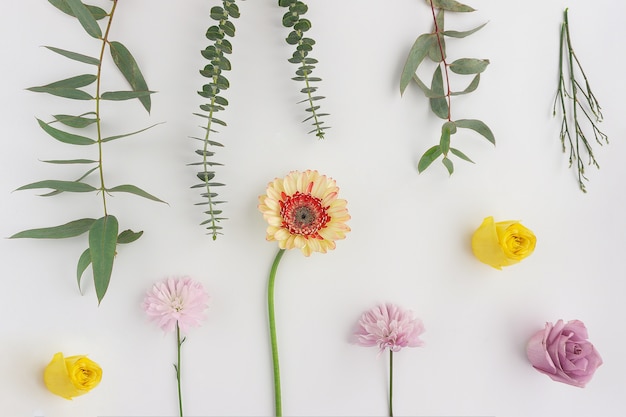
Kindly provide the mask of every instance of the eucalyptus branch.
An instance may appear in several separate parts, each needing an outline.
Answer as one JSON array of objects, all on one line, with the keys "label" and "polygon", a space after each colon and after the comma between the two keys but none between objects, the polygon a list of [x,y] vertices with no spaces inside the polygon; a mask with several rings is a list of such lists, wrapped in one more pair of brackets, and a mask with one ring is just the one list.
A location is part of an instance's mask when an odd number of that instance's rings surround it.
[{"label": "eucalyptus branch", "polygon": [[[26,230],[15,234],[10,238],[62,239],[88,234],[88,247],[79,258],[76,276],[79,290],[83,274],[91,264],[97,298],[101,302],[108,288],[118,244],[129,244],[141,237],[143,232],[134,232],[129,229],[120,232],[117,218],[109,213],[107,206],[107,195],[120,192],[129,193],[158,202],[163,201],[134,185],[126,184],[109,187],[105,186],[104,153],[103,143],[124,138],[148,130],[156,125],[133,132],[104,137],[103,133],[101,105],[102,100],[118,101],[138,99],[149,114],[151,106],[150,92],[134,58],[125,46],[119,42],[110,40],[109,35],[118,0],[112,0],[111,12],[107,12],[99,7],[84,4],[79,0],[49,0],[49,2],[63,12],[77,19],[87,34],[101,42],[98,58],[50,46],[46,48],[71,60],[96,67],[95,73],[82,74],[41,86],[31,87],[30,91],[50,94],[63,98],[75,100],[93,101],[96,109],[76,115],[56,114],[51,122],[45,122],[38,119],[39,126],[50,136],[61,143],[86,147],[94,144],[97,149],[97,159],[82,158],[76,159],[46,160],[45,163],[82,166],[89,165],[89,169],[75,180],[43,180],[21,186],[17,190],[38,189],[49,189],[53,190],[41,195],[48,197],[65,192],[78,193],[92,192],[101,194],[104,215],[99,218],[82,218],[57,226]],[[107,48],[115,65],[130,85],[131,90],[113,91],[102,91],[104,54]],[[98,174],[98,187],[86,182],[94,171]],[[90,129],[95,139],[89,135],[77,134],[71,130]],[[95,96],[82,89],[95,83]],[[98,21],[107,18],[104,33]],[[57,129],[53,124],[62,125]]]},{"label": "eucalyptus branch", "polygon": [[211,133],[216,134],[215,125],[227,126],[226,122],[215,117],[216,113],[224,110],[229,103],[227,99],[220,95],[221,91],[228,89],[230,85],[223,72],[231,70],[231,64],[224,54],[232,54],[232,43],[225,37],[235,37],[235,27],[230,18],[238,18],[240,14],[239,9],[234,0],[223,0],[222,5],[211,8],[210,17],[218,23],[209,27],[205,36],[214,43],[201,52],[203,57],[210,61],[199,74],[210,79],[209,83],[204,85],[198,94],[203,97],[209,99],[209,103],[200,105],[200,109],[207,113],[197,115],[206,119],[206,124],[203,128],[205,135],[201,138],[193,138],[202,141],[203,148],[195,151],[203,158],[200,162],[190,164],[199,166],[203,169],[196,174],[202,182],[193,186],[192,188],[201,188],[204,201],[195,204],[208,206],[205,212],[209,218],[201,223],[210,233],[215,241],[222,228],[219,223],[226,218],[220,217],[222,211],[216,206],[225,202],[216,199],[218,195],[214,188],[223,186],[223,183],[214,182],[215,172],[211,167],[221,165],[211,159],[215,153],[209,149],[213,147],[223,147],[222,143],[210,139]]},{"label": "eucalyptus branch", "polygon": [[325,131],[330,127],[321,125],[325,123],[320,118],[330,115],[327,113],[322,113],[318,112],[321,106],[317,102],[326,97],[314,95],[318,88],[311,83],[320,82],[321,78],[312,76],[313,70],[318,61],[308,56],[316,42],[311,37],[305,37],[305,33],[311,29],[311,22],[307,19],[300,17],[308,11],[308,7],[304,2],[297,0],[279,0],[279,7],[289,8],[283,17],[282,21],[283,27],[293,28],[286,39],[287,44],[296,45],[296,50],[288,61],[300,65],[296,71],[296,77],[291,78],[296,81],[304,82],[305,87],[300,91],[306,95],[306,98],[298,103],[307,103],[308,107],[305,110],[311,114],[302,122],[311,121],[314,129],[307,133],[314,133],[320,139],[324,139]]},{"label": "eucalyptus branch", "polygon": [[[454,172],[454,166],[450,156],[452,155],[468,162],[474,162],[458,149],[451,146],[451,136],[457,133],[457,128],[473,130],[495,145],[495,137],[489,128],[484,122],[474,119],[461,119],[453,120],[451,112],[452,96],[467,94],[477,89],[480,81],[480,74],[485,70],[489,63],[487,59],[462,58],[449,63],[446,58],[446,46],[445,37],[462,38],[469,36],[484,27],[486,23],[467,31],[453,31],[444,29],[445,12],[473,12],[473,8],[453,0],[426,0],[431,9],[433,20],[433,32],[420,35],[411,48],[400,78],[400,92],[403,93],[411,82],[415,82],[429,100],[431,110],[437,116],[445,121],[442,126],[439,144],[428,149],[419,160],[417,168],[420,173],[430,166],[435,160],[442,156],[442,162],[450,175]],[[423,82],[417,73],[418,68],[427,57],[436,64],[430,87]],[[461,75],[473,75],[473,79],[463,91],[452,91],[450,78],[450,72]]]},{"label": "eucalyptus branch", "polygon": [[[595,157],[591,144],[587,138],[585,131],[579,120],[580,112],[587,121],[596,142],[601,145],[608,144],[608,136],[599,129],[598,125],[603,119],[600,105],[590,86],[588,78],[572,46],[568,18],[568,9],[565,9],[560,32],[559,53],[559,81],[553,107],[553,115],[556,116],[558,107],[562,115],[561,122],[560,139],[564,153],[569,145],[569,167],[573,165],[575,160],[577,178],[580,190],[586,193],[585,182],[589,180],[585,175],[585,163],[582,156],[586,153],[588,160],[587,165],[593,165],[599,169],[600,167]],[[584,79],[584,86],[576,77],[578,73]]]}]

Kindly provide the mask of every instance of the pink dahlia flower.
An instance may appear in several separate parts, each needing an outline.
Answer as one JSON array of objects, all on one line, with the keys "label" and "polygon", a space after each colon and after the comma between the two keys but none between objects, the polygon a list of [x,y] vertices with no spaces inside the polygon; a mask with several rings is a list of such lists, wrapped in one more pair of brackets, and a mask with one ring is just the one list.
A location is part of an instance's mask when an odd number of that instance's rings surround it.
[{"label": "pink dahlia flower", "polygon": [[358,321],[357,328],[354,334],[355,343],[364,347],[378,346],[379,350],[379,355],[387,348],[394,352],[398,352],[404,347],[418,347],[423,345],[423,341],[419,337],[424,331],[424,327],[421,320],[413,316],[413,312],[409,310],[405,310],[393,304],[382,304],[364,313]]},{"label": "pink dahlia flower", "polygon": [[587,340],[588,336],[586,327],[581,321],[573,320],[565,323],[561,319],[555,325],[547,322],[544,329],[532,336],[527,345],[527,356],[534,368],[556,381],[583,388],[592,378],[596,370],[602,363],[602,359],[591,343]]},{"label": "pink dahlia flower", "polygon": [[191,327],[197,327],[205,317],[204,312],[207,308],[209,297],[201,284],[188,277],[176,278],[171,277],[153,285],[147,293],[143,301],[142,306],[149,318],[157,323],[165,333],[174,331],[177,323],[182,332],[186,332]]}]

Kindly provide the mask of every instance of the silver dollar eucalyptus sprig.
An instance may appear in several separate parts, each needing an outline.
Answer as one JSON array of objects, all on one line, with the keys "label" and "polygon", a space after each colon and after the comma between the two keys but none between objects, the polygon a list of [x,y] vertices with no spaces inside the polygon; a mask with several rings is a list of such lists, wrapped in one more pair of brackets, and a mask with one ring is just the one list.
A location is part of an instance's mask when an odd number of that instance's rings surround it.
[{"label": "silver dollar eucalyptus sprig", "polygon": [[282,21],[283,27],[292,28],[286,39],[287,43],[296,47],[296,50],[288,61],[298,65],[296,72],[296,76],[291,79],[304,83],[305,87],[300,90],[307,97],[299,103],[306,103],[308,106],[305,110],[311,114],[302,121],[305,122],[310,121],[315,128],[307,133],[314,133],[320,139],[324,139],[325,131],[330,126],[321,126],[325,123],[321,118],[329,115],[326,113],[319,113],[320,108],[319,101],[326,97],[315,95],[318,88],[312,84],[321,81],[321,78],[312,76],[312,73],[318,61],[309,56],[316,42],[311,38],[305,36],[305,33],[311,29],[311,22],[307,19],[302,17],[308,10],[308,6],[301,1],[295,0],[279,0],[279,7],[289,8],[283,16]]},{"label": "silver dollar eucalyptus sprig", "polygon": [[[467,31],[444,30],[444,12],[473,12],[475,9],[454,0],[425,0],[431,8],[434,25],[433,32],[420,35],[414,43],[410,51],[401,75],[400,84],[400,91],[402,95],[411,81],[415,82],[429,100],[431,109],[434,114],[445,121],[442,126],[439,144],[431,147],[423,154],[418,163],[418,172],[422,172],[441,156],[443,164],[451,175],[454,171],[454,165],[449,156],[453,155],[465,161],[473,163],[471,159],[458,149],[451,146],[451,136],[457,133],[459,128],[473,130],[495,145],[495,138],[492,132],[484,122],[476,119],[453,119],[451,115],[452,97],[469,93],[476,90],[480,81],[480,74],[488,67],[489,59],[461,58],[449,63],[446,54],[446,44],[445,37],[456,38],[464,38],[474,33],[484,27],[486,23]],[[417,73],[418,68],[427,56],[436,65],[429,88],[419,77]],[[461,75],[473,75],[472,79],[465,89],[460,91],[452,91],[450,80],[450,72]]]},{"label": "silver dollar eucalyptus sprig", "polygon": [[[556,116],[558,107],[562,115],[560,136],[563,152],[566,152],[566,138],[570,148],[569,155],[569,163],[570,167],[575,163],[578,182],[580,190],[586,193],[586,188],[584,182],[588,180],[585,174],[585,164],[582,153],[586,153],[588,158],[588,165],[593,165],[599,169],[599,165],[595,158],[591,144],[588,140],[584,129],[579,119],[585,120],[594,136],[596,142],[601,145],[608,144],[608,136],[599,129],[597,124],[602,121],[603,117],[600,106],[591,88],[587,77],[574,51],[571,41],[568,18],[568,9],[565,9],[560,34],[559,67],[559,81],[552,115]],[[582,82],[577,77],[577,73],[583,78]]]},{"label": "silver dollar eucalyptus sprig", "polygon": [[218,224],[226,218],[221,217],[222,210],[217,207],[225,202],[218,199],[218,194],[214,189],[225,184],[213,181],[215,173],[212,167],[222,165],[212,159],[215,153],[212,149],[216,147],[224,147],[222,143],[213,140],[214,135],[218,133],[215,125],[227,126],[226,122],[216,117],[217,113],[224,110],[229,104],[227,99],[221,95],[221,92],[229,88],[230,84],[223,72],[231,70],[231,64],[226,55],[232,53],[232,44],[226,37],[235,37],[235,27],[230,18],[238,18],[240,14],[239,9],[234,0],[224,0],[221,6],[211,7],[210,16],[217,24],[210,26],[206,33],[206,37],[213,43],[201,51],[203,57],[210,61],[199,73],[210,80],[208,84],[204,84],[198,94],[210,101],[199,106],[204,113],[194,113],[205,120],[204,131],[204,137],[192,137],[202,142],[202,148],[195,151],[202,157],[201,161],[189,165],[198,166],[201,170],[196,173],[201,182],[191,187],[201,189],[203,201],[195,204],[203,206],[207,209],[204,213],[209,217],[201,223],[212,236],[213,240],[217,240],[217,235],[221,233],[222,227]]},{"label": "silver dollar eucalyptus sprig", "polygon": [[[129,229],[120,232],[118,219],[108,211],[107,197],[117,193],[128,193],[159,202],[163,201],[134,185],[126,184],[111,186],[105,185],[104,154],[104,144],[148,130],[156,125],[152,125],[134,132],[105,136],[100,103],[104,100],[117,101],[137,99],[149,114],[151,107],[151,94],[135,59],[122,43],[110,39],[109,35],[118,2],[113,0],[110,13],[96,6],[87,5],[78,0],[49,0],[50,3],[65,13],[76,18],[88,35],[100,42],[97,56],[90,56],[50,46],[45,48],[66,58],[86,65],[91,69],[82,74],[41,86],[29,88],[30,91],[45,93],[64,98],[89,102],[91,110],[79,115],[55,114],[49,123],[38,119],[39,126],[52,138],[64,144],[73,145],[74,150],[87,148],[93,153],[91,158],[52,160],[43,161],[50,164],[72,165],[89,167],[86,171],[80,169],[81,174],[74,180],[44,180],[22,186],[17,190],[40,189],[52,190],[41,196],[53,196],[64,192],[75,193],[93,193],[100,196],[104,215],[99,218],[82,218],[57,226],[26,230],[15,234],[10,238],[60,239],[88,235],[88,248],[79,256],[76,279],[80,290],[82,275],[91,264],[98,303],[102,301],[108,288],[118,244],[128,244],[140,238],[143,232],[135,232]],[[114,64],[128,82],[130,90],[105,91],[103,87],[103,62],[107,48]],[[105,20],[103,33],[99,20]],[[91,85],[91,91],[83,89]]]}]

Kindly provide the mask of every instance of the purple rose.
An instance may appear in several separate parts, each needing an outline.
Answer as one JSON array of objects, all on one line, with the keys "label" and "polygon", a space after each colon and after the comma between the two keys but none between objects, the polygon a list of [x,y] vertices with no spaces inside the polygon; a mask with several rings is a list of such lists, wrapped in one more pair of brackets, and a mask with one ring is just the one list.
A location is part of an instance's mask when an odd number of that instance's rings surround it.
[{"label": "purple rose", "polygon": [[591,379],[595,371],[602,363],[602,359],[591,343],[587,340],[588,336],[586,327],[581,321],[573,320],[566,323],[559,319],[556,324],[546,323],[545,329],[532,336],[527,345],[527,356],[534,368],[547,375],[554,380],[583,388]]}]

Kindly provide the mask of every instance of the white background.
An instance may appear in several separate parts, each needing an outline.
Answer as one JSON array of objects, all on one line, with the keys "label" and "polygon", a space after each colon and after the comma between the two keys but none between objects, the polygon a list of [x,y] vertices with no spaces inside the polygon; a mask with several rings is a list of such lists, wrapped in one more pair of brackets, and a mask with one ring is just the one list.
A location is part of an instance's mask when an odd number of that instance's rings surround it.
[{"label": "white background", "polygon": [[[110,37],[131,49],[155,95],[150,117],[136,101],[108,103],[102,108],[106,135],[128,132],[159,122],[166,122],[146,133],[106,145],[104,160],[108,184],[133,183],[169,202],[169,206],[123,194],[110,199],[109,208],[123,227],[146,231],[138,242],[119,248],[109,292],[98,308],[90,275],[84,281],[84,296],[79,295],[75,277],[76,261],[86,245],[85,237],[58,241],[0,240],[2,288],[0,295],[0,415],[9,417],[174,416],[177,412],[174,369],[175,339],[148,321],[139,305],[152,283],[171,275],[188,275],[202,282],[212,296],[207,321],[192,331],[183,347],[184,404],[188,416],[271,415],[274,409],[265,299],[267,276],[278,245],[265,241],[265,224],[256,205],[268,182],[293,170],[315,169],[336,179],[350,211],[352,232],[331,253],[304,258],[298,251],[286,252],[278,272],[276,292],[284,414],[298,416],[373,416],[387,413],[387,356],[376,359],[376,349],[349,344],[350,332],[362,312],[381,302],[393,302],[414,311],[425,322],[424,347],[404,350],[395,356],[395,414],[425,416],[626,416],[625,303],[624,258],[626,151],[623,125],[625,5],[611,0],[527,1],[471,0],[477,12],[447,18],[447,29],[468,30],[487,20],[489,25],[469,38],[448,40],[449,58],[476,57],[492,61],[475,93],[453,99],[453,118],[480,118],[495,132],[497,147],[472,132],[453,136],[453,143],[477,163],[458,162],[451,178],[439,161],[419,176],[415,168],[420,155],[438,141],[441,121],[429,111],[427,101],[414,84],[400,98],[398,76],[416,36],[431,30],[430,8],[422,1],[310,1],[311,36],[318,41],[312,55],[320,61],[316,71],[330,129],[324,142],[308,134],[299,83],[290,80],[296,67],[286,61],[293,49],[283,41],[289,31],[280,24],[283,11],[273,0],[241,1],[227,96],[231,104],[221,117],[230,124],[215,137],[226,145],[215,157],[224,164],[215,179],[226,183],[224,235],[214,242],[198,224],[205,219],[196,204],[194,160],[201,120],[192,115],[203,101],[195,92],[207,81],[197,73],[206,63],[198,52],[210,43],[204,37],[213,1],[120,1]],[[89,102],[75,102],[24,90],[92,70],[40,47],[45,44],[96,56],[99,46],[76,22],[42,0],[7,1],[0,16],[1,86],[0,234],[5,237],[24,229],[56,225],[82,217],[101,217],[100,199],[93,194],[63,195],[45,199],[30,191],[11,192],[23,184],[45,179],[75,179],[79,168],[48,165],[39,160],[70,157],[92,158],[94,150],[57,143],[40,129],[34,117],[50,120],[50,114],[92,111]],[[556,87],[559,27],[564,8],[568,5],[574,45],[604,110],[608,146],[593,145],[602,170],[588,169],[588,194],[580,192],[559,140],[559,118],[552,118],[551,107]],[[585,390],[558,383],[532,369],[525,356],[525,341],[548,321],[582,319],[604,362]],[[477,261],[471,253],[470,236],[489,214],[498,220],[519,219],[539,237],[534,255],[500,272]],[[87,354],[105,369],[101,385],[87,395],[68,401],[48,392],[42,382],[42,370],[55,352]],[[103,76],[110,89],[122,89],[125,84],[108,62]]]}]

